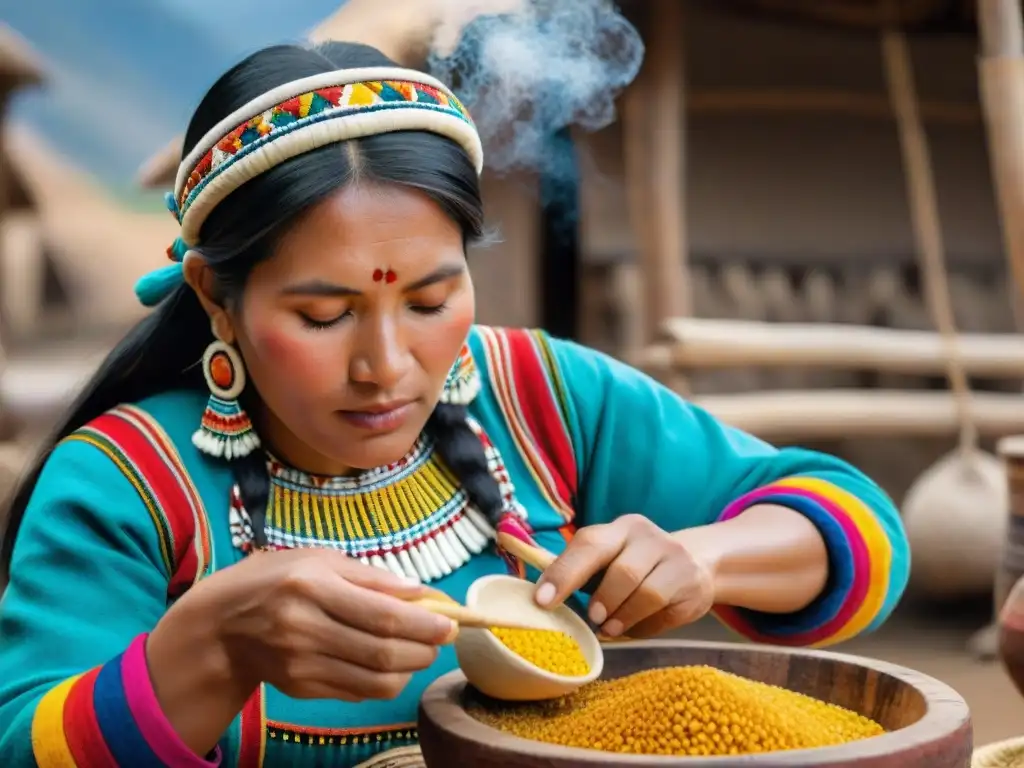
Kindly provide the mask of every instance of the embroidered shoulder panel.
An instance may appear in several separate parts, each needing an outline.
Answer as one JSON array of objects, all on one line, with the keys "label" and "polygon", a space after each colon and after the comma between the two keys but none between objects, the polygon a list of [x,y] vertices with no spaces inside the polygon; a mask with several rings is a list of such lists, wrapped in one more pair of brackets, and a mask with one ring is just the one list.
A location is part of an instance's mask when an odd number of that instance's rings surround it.
[{"label": "embroidered shoulder panel", "polygon": [[169,597],[174,599],[210,572],[212,565],[212,544],[208,518],[201,498],[170,437],[150,414],[136,406],[122,405],[109,411],[70,435],[65,439],[89,443],[106,454],[136,489],[154,523],[159,538],[161,555],[170,580]]},{"label": "embroidered shoulder panel", "polygon": [[546,336],[542,331],[478,326],[477,331],[485,352],[485,363],[494,396],[508,425],[512,437],[518,450],[549,503],[561,513],[567,524],[573,520],[578,486],[578,472],[574,448],[568,423],[567,390]]}]

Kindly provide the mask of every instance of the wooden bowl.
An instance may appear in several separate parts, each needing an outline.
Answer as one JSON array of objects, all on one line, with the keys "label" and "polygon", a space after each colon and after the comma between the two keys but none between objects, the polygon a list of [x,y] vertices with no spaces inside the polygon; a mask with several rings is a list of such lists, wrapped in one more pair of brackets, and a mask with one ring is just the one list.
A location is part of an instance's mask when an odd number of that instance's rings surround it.
[{"label": "wooden bowl", "polygon": [[673,641],[651,641],[605,647],[604,679],[614,678],[653,668],[690,665],[708,665],[752,679],[779,686],[857,711],[881,724],[890,733],[841,746],[735,757],[663,757],[624,755],[557,746],[521,739],[481,724],[466,711],[467,705],[485,701],[457,671],[438,679],[425,693],[419,709],[419,737],[427,767],[484,766],[491,768],[581,768],[586,765],[613,768],[684,766],[688,768],[738,766],[880,768],[970,768],[972,749],[972,728],[967,704],[954,690],[934,679],[908,669],[865,658],[822,652],[720,643]]},{"label": "wooden bowl", "polygon": [[562,631],[571,636],[579,645],[591,671],[582,676],[560,676],[539,668],[511,651],[488,630],[468,627],[461,628],[455,643],[455,651],[462,674],[478,690],[495,699],[511,701],[537,701],[561,697],[598,678],[603,671],[603,653],[600,643],[585,621],[565,605],[549,610],[541,609],[534,601],[535,584],[511,576],[494,575],[482,577],[470,585],[465,602],[467,609],[485,605],[489,613],[508,617],[539,628]]}]

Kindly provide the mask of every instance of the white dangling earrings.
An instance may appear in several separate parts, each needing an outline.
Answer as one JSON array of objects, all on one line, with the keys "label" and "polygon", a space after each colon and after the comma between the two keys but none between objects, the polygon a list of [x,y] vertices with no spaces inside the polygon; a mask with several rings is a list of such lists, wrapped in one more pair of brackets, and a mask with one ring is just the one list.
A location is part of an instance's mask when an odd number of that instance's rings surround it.
[{"label": "white dangling earrings", "polygon": [[192,437],[193,444],[202,452],[215,457],[230,460],[243,457],[260,447],[260,441],[254,430],[251,420],[237,400],[245,387],[246,379],[243,361],[234,347],[216,338],[205,350],[202,363],[204,376],[211,393],[199,427]]}]

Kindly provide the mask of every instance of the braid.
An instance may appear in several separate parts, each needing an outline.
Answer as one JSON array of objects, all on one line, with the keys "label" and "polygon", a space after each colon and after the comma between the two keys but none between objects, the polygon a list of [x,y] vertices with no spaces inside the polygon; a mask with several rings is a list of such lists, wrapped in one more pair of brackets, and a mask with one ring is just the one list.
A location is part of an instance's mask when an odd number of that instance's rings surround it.
[{"label": "braid", "polygon": [[427,431],[435,440],[438,453],[461,483],[470,502],[495,526],[502,516],[503,502],[498,484],[489,470],[483,444],[467,423],[467,411],[464,406],[440,403],[436,406],[426,426]]},{"label": "braid", "polygon": [[267,468],[267,459],[263,450],[256,450],[231,462],[231,467],[243,505],[250,518],[255,546],[260,549],[267,545],[266,524],[266,514],[270,492],[270,479]]}]

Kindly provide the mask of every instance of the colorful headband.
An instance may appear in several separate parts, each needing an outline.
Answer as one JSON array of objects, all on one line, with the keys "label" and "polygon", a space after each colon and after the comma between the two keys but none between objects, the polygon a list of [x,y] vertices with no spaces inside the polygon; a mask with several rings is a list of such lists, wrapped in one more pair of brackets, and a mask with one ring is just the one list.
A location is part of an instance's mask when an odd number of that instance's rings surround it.
[{"label": "colorful headband", "polygon": [[402,130],[425,130],[454,140],[465,150],[479,175],[483,167],[483,151],[480,137],[467,110],[452,92],[439,81],[423,73],[402,68],[376,67],[334,71],[298,80],[273,89],[235,111],[211,129],[180,164],[173,194],[168,195],[168,206],[181,225],[180,239],[167,251],[174,264],[144,276],[136,285],[136,293],[143,305],[154,306],[181,282],[181,263],[189,249],[198,245],[200,228],[211,211],[234,190],[281,163],[316,148],[346,140]]}]

